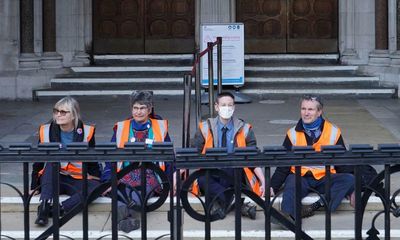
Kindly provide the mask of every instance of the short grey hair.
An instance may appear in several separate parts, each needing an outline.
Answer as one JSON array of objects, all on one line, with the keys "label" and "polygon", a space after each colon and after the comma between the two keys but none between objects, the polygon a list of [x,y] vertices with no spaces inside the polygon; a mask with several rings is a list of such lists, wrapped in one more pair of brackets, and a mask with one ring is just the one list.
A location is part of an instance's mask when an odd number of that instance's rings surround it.
[{"label": "short grey hair", "polygon": [[[80,113],[80,109],[79,104],[76,99],[73,98],[69,96],[68,96],[59,100],[54,106],[55,109],[59,109],[61,106],[65,106],[71,113],[73,118],[74,118],[74,127],[77,128],[80,118],[81,118]],[[55,116],[53,113],[53,119],[54,123],[56,121]]]},{"label": "short grey hair", "polygon": [[307,95],[303,95],[300,100],[300,105],[301,105],[303,101],[315,101],[317,104],[317,108],[318,110],[322,110],[323,108],[323,102],[321,97],[317,95],[305,94]]},{"label": "short grey hair", "polygon": [[133,91],[131,95],[130,96],[130,110],[132,110],[134,104],[137,104],[146,105],[150,110],[153,106],[153,93],[150,91]]}]

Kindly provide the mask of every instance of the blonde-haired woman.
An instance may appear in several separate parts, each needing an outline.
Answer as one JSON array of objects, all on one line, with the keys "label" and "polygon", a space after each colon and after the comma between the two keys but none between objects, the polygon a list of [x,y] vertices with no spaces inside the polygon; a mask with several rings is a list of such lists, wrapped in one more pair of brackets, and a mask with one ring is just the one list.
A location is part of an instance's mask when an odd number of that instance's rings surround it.
[{"label": "blonde-haired woman", "polygon": [[[94,139],[95,130],[94,126],[84,124],[80,119],[80,110],[78,102],[73,97],[64,97],[55,104],[53,108],[53,118],[51,122],[40,126],[39,131],[39,142],[42,143],[56,142],[60,143],[60,148],[64,149],[67,144],[74,142],[88,142],[90,147],[95,145],[95,137]],[[65,194],[71,196],[60,204],[60,212],[61,214],[69,211],[81,202],[80,193],[82,189],[82,162],[60,162],[59,186],[60,194]],[[35,163],[33,165],[31,189],[35,191],[40,189],[41,194],[40,199],[41,202],[38,208],[38,214],[35,223],[40,226],[45,226],[48,222],[48,217],[50,213],[50,203],[53,197],[52,173],[53,169],[51,164]],[[98,180],[101,172],[98,163],[88,163],[88,170],[89,174],[88,179],[88,190],[89,194],[99,183]]]}]

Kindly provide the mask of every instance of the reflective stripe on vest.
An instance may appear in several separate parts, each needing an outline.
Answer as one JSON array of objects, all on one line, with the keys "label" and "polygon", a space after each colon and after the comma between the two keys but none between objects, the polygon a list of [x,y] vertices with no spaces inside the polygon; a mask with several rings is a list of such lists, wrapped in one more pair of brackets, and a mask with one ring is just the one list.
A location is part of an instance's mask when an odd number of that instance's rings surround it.
[{"label": "reflective stripe on vest", "polygon": [[[203,153],[204,155],[207,148],[212,148],[213,146],[213,137],[208,124],[207,121],[204,121],[199,124],[199,128],[202,134],[205,141],[202,151],[202,155]],[[252,170],[248,168],[244,168],[244,171],[247,179],[253,191],[254,192],[260,196],[261,194],[260,188],[260,184],[256,176]],[[251,126],[250,124],[246,123],[245,123],[243,127],[238,131],[235,138],[236,138],[237,147],[246,147],[246,139],[250,130]],[[192,187],[192,193],[196,195],[199,195],[199,189],[197,181],[195,181]]]},{"label": "reflective stripe on vest", "polygon": [[[122,121],[116,123],[116,143],[118,148],[124,148],[125,143],[130,141],[129,140],[129,136],[131,124],[131,119],[126,120]],[[168,131],[168,124],[167,120],[159,120],[150,118],[152,130],[153,130],[153,140],[156,142],[163,142],[167,135]],[[159,162],[158,164],[163,171],[165,171],[166,167],[164,162]],[[118,172],[123,166],[123,162],[118,162],[117,166]]]},{"label": "reflective stripe on vest", "polygon": [[[82,162],[60,162],[60,172],[69,175],[74,178],[78,179],[82,179]],[[50,142],[50,124],[45,124],[40,126],[39,133],[39,139],[41,143],[46,143]],[[89,142],[93,136],[94,132],[94,127],[89,125],[83,125],[84,136],[83,141],[84,142]]]},{"label": "reflective stripe on vest", "polygon": [[[320,152],[322,146],[327,145],[335,145],[340,137],[341,133],[340,129],[325,119],[323,130],[320,137],[318,141],[312,145],[315,151]],[[304,132],[299,132],[295,131],[295,127],[288,130],[287,134],[293,146],[307,146],[306,136]],[[301,166],[301,176],[304,176],[309,170],[313,174],[314,178],[318,180],[325,176],[325,166]],[[330,166],[330,173],[336,173],[336,172],[333,166]],[[295,168],[293,165],[290,172],[295,173]]]}]

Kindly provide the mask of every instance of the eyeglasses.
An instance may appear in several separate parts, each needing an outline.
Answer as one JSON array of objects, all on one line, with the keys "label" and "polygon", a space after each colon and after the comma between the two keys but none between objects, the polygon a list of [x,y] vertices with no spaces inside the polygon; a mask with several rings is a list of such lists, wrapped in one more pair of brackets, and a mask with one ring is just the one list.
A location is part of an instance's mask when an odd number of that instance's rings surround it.
[{"label": "eyeglasses", "polygon": [[68,113],[70,113],[70,111],[59,110],[59,109],[54,108],[53,110],[53,114],[56,115],[59,113],[61,116],[64,116]]},{"label": "eyeglasses", "polygon": [[321,97],[313,95],[312,95],[306,94],[308,95],[304,95],[302,98],[302,100],[315,101],[317,101],[322,107],[323,105],[323,103]]},{"label": "eyeglasses", "polygon": [[133,112],[137,112],[141,111],[142,112],[147,110],[149,108],[146,106],[142,107],[138,107],[134,106],[133,108]]}]

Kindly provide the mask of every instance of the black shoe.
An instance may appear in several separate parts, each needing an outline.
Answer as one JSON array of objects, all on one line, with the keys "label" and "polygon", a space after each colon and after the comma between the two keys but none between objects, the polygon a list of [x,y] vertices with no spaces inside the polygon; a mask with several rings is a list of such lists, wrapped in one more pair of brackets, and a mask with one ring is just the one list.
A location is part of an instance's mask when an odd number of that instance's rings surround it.
[{"label": "black shoe", "polygon": [[134,230],[136,230],[140,228],[140,220],[132,217],[127,217],[129,218],[124,219],[120,221],[119,221],[118,225],[118,229],[126,233],[128,233]]},{"label": "black shoe", "polygon": [[315,212],[316,211],[323,206],[322,205],[319,201],[316,202],[310,205],[302,206],[301,213],[301,217],[303,218],[307,218],[313,216]]},{"label": "black shoe", "polygon": [[[59,216],[60,218],[64,216],[65,212],[64,208],[60,203],[59,206]],[[49,218],[52,218],[53,216],[53,205],[50,205],[49,209],[49,213],[48,214]]]},{"label": "black shoe", "polygon": [[40,226],[46,226],[48,223],[48,218],[50,206],[50,204],[47,200],[43,200],[38,207],[37,213],[37,217],[35,221],[35,225],[36,224]]},{"label": "black shoe", "polygon": [[226,213],[224,208],[216,201],[217,202],[214,202],[211,208],[210,213],[211,216],[217,216],[217,219],[224,219],[226,217]]},{"label": "black shoe", "polygon": [[253,204],[249,202],[245,202],[247,203],[243,203],[241,207],[241,212],[242,216],[244,216],[248,217],[253,220],[257,219],[256,218],[256,205]]}]

